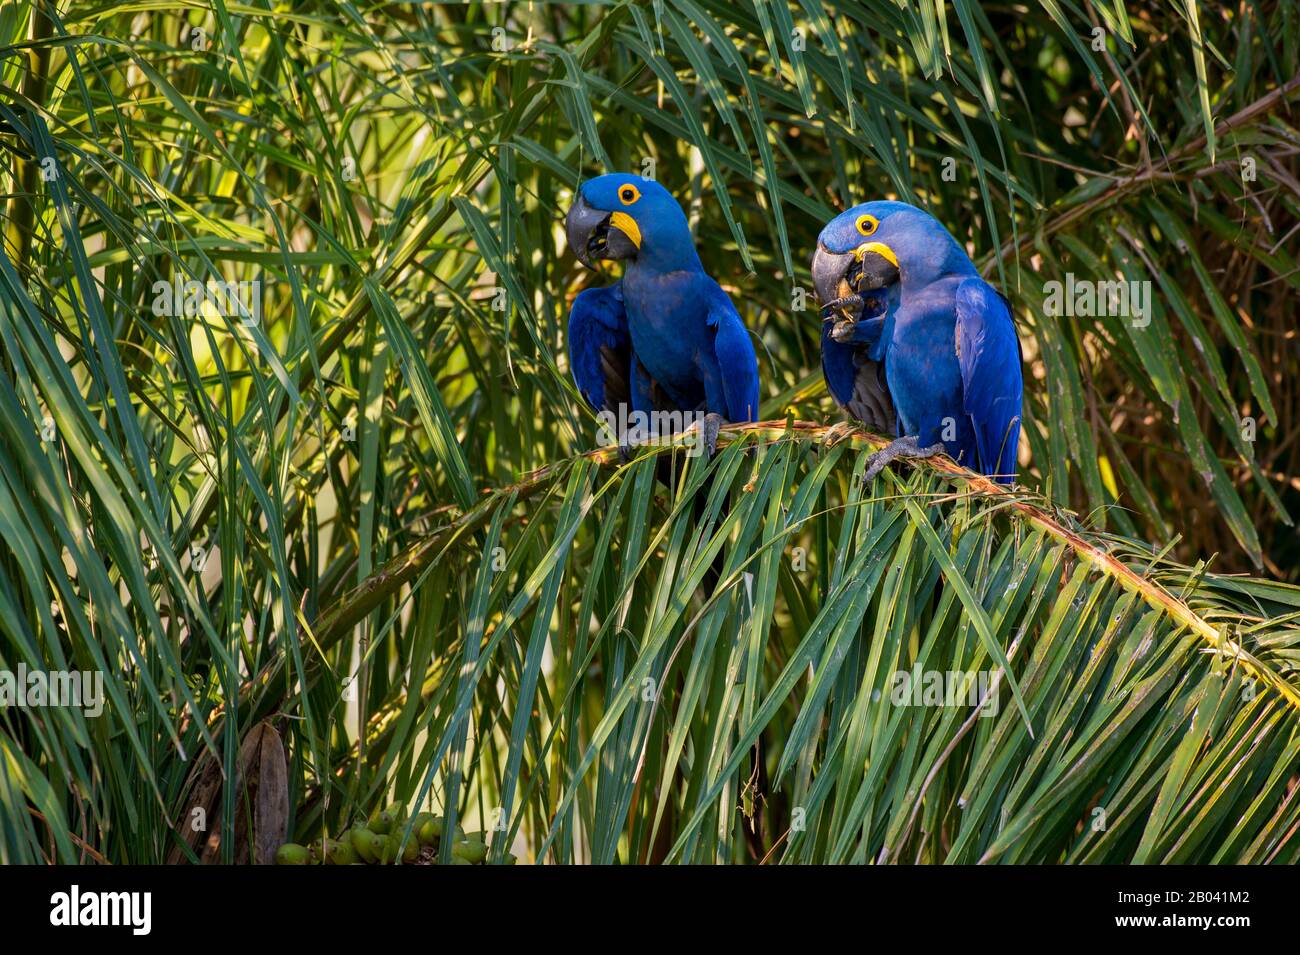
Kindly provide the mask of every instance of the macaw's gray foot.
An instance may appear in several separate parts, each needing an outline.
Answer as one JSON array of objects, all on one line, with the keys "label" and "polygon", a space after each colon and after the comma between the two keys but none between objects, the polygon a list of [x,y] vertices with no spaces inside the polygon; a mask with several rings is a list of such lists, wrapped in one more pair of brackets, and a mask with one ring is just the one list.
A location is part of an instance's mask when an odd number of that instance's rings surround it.
[{"label": "macaw's gray foot", "polygon": [[636,445],[629,443],[619,443],[617,450],[620,465],[626,465],[631,461],[635,453]]},{"label": "macaw's gray foot", "polygon": [[728,422],[719,414],[710,412],[692,424],[687,430],[699,432],[695,447],[703,446],[706,457],[711,458],[716,452],[718,436],[721,426]]},{"label": "macaw's gray foot", "polygon": [[868,458],[868,466],[863,478],[864,484],[870,484],[879,473],[891,462],[897,458],[925,458],[945,451],[944,446],[940,443],[924,448],[918,447],[919,437],[910,435],[898,438],[885,447]]},{"label": "macaw's gray foot", "polygon": [[852,421],[842,421],[830,427],[823,433],[820,444],[823,449],[828,451],[836,444],[845,439],[858,430],[858,425]]}]

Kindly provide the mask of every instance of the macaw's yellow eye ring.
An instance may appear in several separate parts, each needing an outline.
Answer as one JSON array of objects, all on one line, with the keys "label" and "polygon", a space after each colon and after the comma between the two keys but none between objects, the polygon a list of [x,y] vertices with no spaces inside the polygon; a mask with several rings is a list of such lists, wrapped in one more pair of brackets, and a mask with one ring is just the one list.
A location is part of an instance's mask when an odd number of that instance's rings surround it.
[{"label": "macaw's yellow eye ring", "polygon": [[860,234],[864,236],[869,236],[875,233],[879,225],[879,221],[873,216],[869,214],[863,214],[857,218],[855,225]]},{"label": "macaw's yellow eye ring", "polygon": [[626,184],[618,188],[618,199],[625,205],[630,205],[639,200],[640,196],[639,190],[633,185]]}]

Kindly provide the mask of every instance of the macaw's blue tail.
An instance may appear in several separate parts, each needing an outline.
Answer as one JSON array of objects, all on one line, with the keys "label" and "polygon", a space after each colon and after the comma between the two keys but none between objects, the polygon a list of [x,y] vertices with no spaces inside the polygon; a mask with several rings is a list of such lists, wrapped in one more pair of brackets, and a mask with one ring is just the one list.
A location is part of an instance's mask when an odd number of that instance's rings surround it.
[{"label": "macaw's blue tail", "polygon": [[997,483],[1008,485],[1014,484],[1017,471],[1017,456],[1020,428],[1019,414],[1007,412],[1004,416],[1004,433],[998,438],[990,427],[978,427],[969,416],[927,419],[919,430],[918,445],[926,447],[941,443],[946,454],[961,466],[985,475]]}]

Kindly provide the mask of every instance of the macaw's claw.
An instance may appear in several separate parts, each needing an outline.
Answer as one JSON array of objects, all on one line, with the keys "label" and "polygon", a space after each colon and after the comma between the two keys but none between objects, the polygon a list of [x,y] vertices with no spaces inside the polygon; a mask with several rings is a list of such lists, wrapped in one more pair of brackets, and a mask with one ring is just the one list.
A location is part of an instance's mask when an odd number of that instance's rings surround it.
[{"label": "macaw's claw", "polygon": [[633,457],[635,452],[635,447],[630,444],[624,444],[622,443],[618,445],[617,451],[620,464],[624,465],[628,464]]},{"label": "macaw's claw", "polygon": [[699,439],[702,443],[707,457],[712,458],[716,452],[718,436],[721,426],[728,422],[719,414],[710,412],[690,426],[689,430],[699,431]]},{"label": "macaw's claw", "polygon": [[945,448],[941,443],[924,448],[918,447],[919,437],[910,435],[898,438],[884,448],[870,456],[867,462],[868,466],[863,478],[863,484],[870,484],[875,478],[889,463],[897,458],[923,458],[944,452]]},{"label": "macaw's claw", "polygon": [[853,342],[854,338],[855,327],[857,323],[855,319],[850,318],[835,322],[830,333],[831,339],[841,344]]},{"label": "macaw's claw", "polygon": [[[850,315],[856,315],[865,303],[864,298],[856,293],[833,299],[823,306],[821,312],[823,319],[835,318],[836,314],[842,311]],[[856,319],[851,317],[840,322],[851,325]]]}]

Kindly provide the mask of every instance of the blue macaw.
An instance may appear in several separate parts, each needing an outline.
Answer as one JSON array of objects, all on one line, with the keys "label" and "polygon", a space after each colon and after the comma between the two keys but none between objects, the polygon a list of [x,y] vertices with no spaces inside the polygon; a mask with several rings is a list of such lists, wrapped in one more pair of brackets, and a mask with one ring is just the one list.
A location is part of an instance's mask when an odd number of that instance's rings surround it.
[{"label": "blue macaw", "polygon": [[579,260],[593,270],[595,259],[623,259],[626,265],[622,279],[610,287],[586,289],[575,298],[568,321],[570,363],[578,390],[593,408],[626,420],[618,411],[704,413],[699,425],[708,453],[715,451],[718,428],[724,422],[757,421],[759,398],[758,363],[750,337],[731,299],[702,268],[683,210],[670,193],[658,183],[636,175],[608,174],[581,183],[566,222],[567,241]]},{"label": "blue macaw", "polygon": [[1006,300],[982,278],[963,249],[935,218],[908,203],[877,200],[856,206],[831,220],[821,232],[812,263],[814,285],[823,307],[823,371],[832,395],[853,417],[898,439],[872,457],[866,476],[870,481],[889,461],[899,456],[920,457],[944,451],[961,464],[1009,485],[1016,475],[1023,386],[1019,342]]}]

